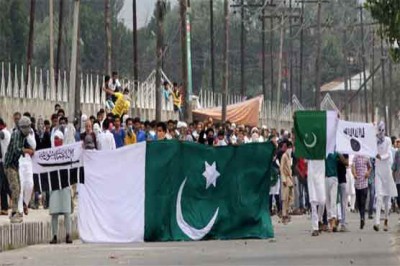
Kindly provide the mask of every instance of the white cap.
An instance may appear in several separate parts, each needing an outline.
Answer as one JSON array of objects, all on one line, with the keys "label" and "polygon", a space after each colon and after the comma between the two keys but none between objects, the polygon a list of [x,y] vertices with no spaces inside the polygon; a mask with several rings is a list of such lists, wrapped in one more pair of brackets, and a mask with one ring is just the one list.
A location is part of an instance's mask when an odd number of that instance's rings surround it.
[{"label": "white cap", "polygon": [[187,123],[180,121],[177,123],[177,127],[178,129],[183,128],[187,128]]},{"label": "white cap", "polygon": [[251,133],[258,132],[259,131],[257,127],[253,127],[251,131]]},{"label": "white cap", "polygon": [[56,130],[54,134],[54,138],[58,138],[63,140],[64,139],[64,135],[60,130]]}]

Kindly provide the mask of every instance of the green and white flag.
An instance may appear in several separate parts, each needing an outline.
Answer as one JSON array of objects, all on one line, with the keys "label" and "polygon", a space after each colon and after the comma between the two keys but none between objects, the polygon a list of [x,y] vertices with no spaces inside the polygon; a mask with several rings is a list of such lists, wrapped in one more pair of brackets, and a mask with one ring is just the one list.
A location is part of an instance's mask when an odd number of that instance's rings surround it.
[{"label": "green and white flag", "polygon": [[163,241],[217,239],[262,238],[273,237],[273,229],[269,212],[269,200],[270,172],[274,146],[270,143],[260,143],[215,148],[193,143],[169,141],[136,144],[112,151],[84,151],[85,184],[79,187],[79,203],[78,222],[80,237],[84,242],[101,243],[121,243],[147,241]]},{"label": "green and white flag", "polygon": [[316,160],[320,160],[325,159],[328,154],[334,152],[336,143],[336,132],[338,120],[337,113],[334,111],[296,111],[294,120],[295,138],[295,155],[302,158]]}]

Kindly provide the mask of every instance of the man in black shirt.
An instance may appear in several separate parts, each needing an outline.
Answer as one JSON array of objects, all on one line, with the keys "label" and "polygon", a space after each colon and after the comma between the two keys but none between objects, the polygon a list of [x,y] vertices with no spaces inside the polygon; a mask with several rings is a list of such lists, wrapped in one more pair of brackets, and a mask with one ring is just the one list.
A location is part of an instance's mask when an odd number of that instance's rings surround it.
[{"label": "man in black shirt", "polygon": [[340,231],[343,232],[347,232],[348,230],[346,227],[346,219],[347,197],[347,191],[346,176],[347,168],[349,165],[349,157],[347,154],[343,154],[343,156],[345,160],[344,161],[340,160],[337,160],[337,169],[339,188],[339,192],[340,202],[339,200],[340,206],[341,216],[340,223],[341,227]]}]

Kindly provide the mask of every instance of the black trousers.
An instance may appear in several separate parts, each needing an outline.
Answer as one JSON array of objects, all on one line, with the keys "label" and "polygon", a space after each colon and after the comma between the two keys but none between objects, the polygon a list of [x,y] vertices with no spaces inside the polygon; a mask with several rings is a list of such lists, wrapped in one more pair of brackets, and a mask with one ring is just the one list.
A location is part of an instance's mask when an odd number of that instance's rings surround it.
[{"label": "black trousers", "polygon": [[0,196],[1,206],[1,210],[8,210],[9,206],[8,204],[8,200],[7,195],[11,196],[11,192],[10,190],[8,181],[5,174],[4,167],[2,162],[0,162]]},{"label": "black trousers", "polygon": [[279,212],[281,212],[282,208],[280,199],[280,195],[269,195],[269,202],[270,213],[272,213],[272,208],[273,196],[275,199],[278,213]]},{"label": "black trousers", "polygon": [[357,207],[359,211],[361,220],[365,220],[365,215],[366,203],[368,192],[368,188],[363,188],[365,189],[356,189],[356,199]]},{"label": "black trousers", "polygon": [[396,184],[398,194],[397,199],[397,205],[399,209],[400,207],[400,184]]}]

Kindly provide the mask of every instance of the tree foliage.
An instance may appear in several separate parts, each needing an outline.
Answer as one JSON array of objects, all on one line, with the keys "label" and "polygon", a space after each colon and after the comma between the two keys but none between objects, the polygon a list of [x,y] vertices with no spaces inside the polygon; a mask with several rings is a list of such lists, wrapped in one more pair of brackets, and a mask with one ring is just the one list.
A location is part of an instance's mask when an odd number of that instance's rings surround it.
[{"label": "tree foliage", "polygon": [[370,10],[372,17],[380,23],[381,27],[381,33],[387,40],[392,46],[395,42],[397,45],[397,47],[391,47],[390,52],[395,62],[400,62],[400,6],[400,0],[367,0],[366,5],[367,9]]},{"label": "tree foliage", "polygon": [[[360,28],[347,26],[358,23],[357,0],[338,0],[323,4],[322,51],[321,80],[323,84],[343,76],[343,28],[348,28],[348,39],[345,45],[349,55],[356,61],[350,70],[355,74],[361,69],[361,44],[364,40],[367,52],[371,47],[369,42],[370,32],[366,30],[365,39],[361,41]],[[299,95],[300,64],[300,30],[304,29],[303,99],[306,105],[313,102],[315,78],[316,24],[316,4],[306,3],[304,24],[300,26],[300,21],[293,18],[292,25],[293,36],[289,37],[289,21],[285,23],[283,82],[289,85],[289,39],[293,44],[293,89],[295,94]],[[80,19],[80,59],[82,71],[105,74],[106,44],[104,18],[104,1],[81,0]],[[0,61],[8,61],[19,64],[25,63],[29,21],[29,0],[0,0]],[[209,1],[201,0],[191,0],[191,18],[193,90],[196,94],[201,89],[211,89],[210,34],[209,28],[210,22]],[[245,9],[245,71],[247,94],[252,96],[262,94],[262,54],[260,8]],[[122,77],[132,78],[133,62],[132,31],[128,29],[118,16],[123,4],[123,0],[111,1],[112,29],[112,68],[120,73]],[[164,25],[164,44],[163,70],[173,81],[181,82],[181,57],[179,5],[172,5],[177,2],[172,0],[167,4]],[[138,30],[139,78],[142,82],[156,67],[156,19],[153,13],[145,27]],[[230,92],[238,93],[240,89],[240,59],[241,19],[239,9],[231,8],[229,31],[229,84]],[[37,1],[34,43],[33,66],[48,68],[49,54],[48,1]],[[224,12],[222,0],[215,0],[213,8],[214,20],[215,65],[216,91],[220,90],[222,84]],[[273,60],[274,82],[276,83],[278,74],[279,31],[278,20],[274,21],[273,33],[274,39],[270,40],[270,20],[266,19],[266,84],[269,91],[272,86],[275,96],[277,84],[271,84],[270,60]],[[61,68],[68,69],[70,60],[73,1],[64,1],[65,10]],[[54,35],[58,34],[58,0],[54,3]],[[289,101],[290,97],[287,86],[282,86],[287,89],[282,93],[284,101]],[[248,0],[249,5],[262,2],[258,0]],[[273,53],[268,52],[272,41]]]}]

